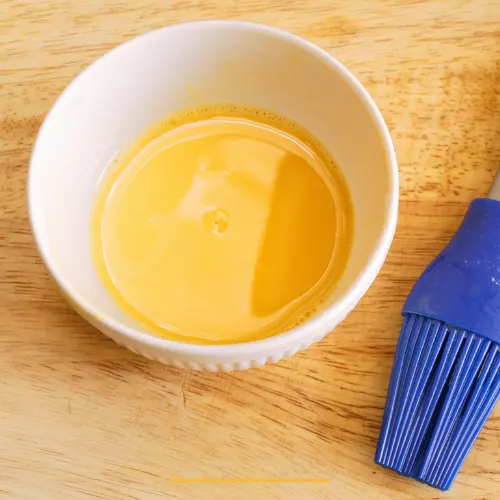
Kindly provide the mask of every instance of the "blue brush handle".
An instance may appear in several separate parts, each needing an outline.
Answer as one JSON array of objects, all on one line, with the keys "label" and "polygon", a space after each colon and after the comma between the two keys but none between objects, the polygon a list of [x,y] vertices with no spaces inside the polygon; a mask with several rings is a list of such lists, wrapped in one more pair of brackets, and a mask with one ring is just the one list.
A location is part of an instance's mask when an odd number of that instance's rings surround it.
[{"label": "blue brush handle", "polygon": [[417,314],[448,323],[483,336],[500,344],[500,202],[492,199],[476,199],[470,205],[467,213],[459,229],[446,247],[430,265],[419,279],[411,292],[403,309],[403,314]]}]

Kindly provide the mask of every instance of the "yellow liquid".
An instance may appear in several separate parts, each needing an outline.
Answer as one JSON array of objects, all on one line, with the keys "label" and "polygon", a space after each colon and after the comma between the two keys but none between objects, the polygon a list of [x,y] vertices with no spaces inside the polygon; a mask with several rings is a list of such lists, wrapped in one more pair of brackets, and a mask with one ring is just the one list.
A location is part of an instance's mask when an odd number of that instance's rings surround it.
[{"label": "yellow liquid", "polygon": [[196,110],[174,116],[154,126],[120,155],[100,186],[91,225],[94,259],[98,273],[105,287],[125,312],[140,322],[151,333],[174,340],[195,343],[235,343],[263,338],[294,327],[317,310],[331,292],[344,268],[352,241],[353,211],[347,185],[332,159],[318,141],[296,124],[271,113],[244,108],[221,106]]}]

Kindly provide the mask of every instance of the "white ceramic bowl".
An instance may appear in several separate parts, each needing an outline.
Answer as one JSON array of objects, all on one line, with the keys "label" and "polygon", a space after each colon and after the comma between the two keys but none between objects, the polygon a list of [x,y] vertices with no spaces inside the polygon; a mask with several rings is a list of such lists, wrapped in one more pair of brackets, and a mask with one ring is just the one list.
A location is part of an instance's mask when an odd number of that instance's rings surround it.
[{"label": "white ceramic bowl", "polygon": [[[44,121],[34,147],[29,168],[28,187],[29,214],[38,249],[48,269],[73,307],[94,326],[117,342],[146,357],[177,366],[211,370],[245,369],[293,355],[329,333],[355,306],[375,278],[387,254],[396,226],[398,198],[398,172],[393,146],[386,126],[375,104],[359,82],[336,60],[318,47],[294,35],[265,26],[240,22],[213,21],[176,25],[148,33],[113,49],[80,74],[61,95]],[[213,103],[245,104],[273,110],[302,124],[321,140],[337,160],[350,187],[355,208],[355,231],[353,248],[346,268],[325,309],[296,329],[262,340],[241,344],[213,346],[185,344],[157,338],[148,334],[119,310],[101,285],[93,266],[90,251],[90,215],[96,186],[112,156],[149,125],[168,114],[183,108]]]}]

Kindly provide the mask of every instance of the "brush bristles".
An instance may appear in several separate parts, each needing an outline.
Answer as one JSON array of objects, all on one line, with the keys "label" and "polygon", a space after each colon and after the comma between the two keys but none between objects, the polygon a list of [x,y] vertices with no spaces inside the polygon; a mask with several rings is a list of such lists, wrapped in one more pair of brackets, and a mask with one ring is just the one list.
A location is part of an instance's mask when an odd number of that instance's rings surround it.
[{"label": "brush bristles", "polygon": [[500,358],[499,345],[481,336],[417,315],[407,315],[402,328],[395,356],[383,420],[375,460],[379,464],[443,490],[449,489],[463,461],[500,395]]}]

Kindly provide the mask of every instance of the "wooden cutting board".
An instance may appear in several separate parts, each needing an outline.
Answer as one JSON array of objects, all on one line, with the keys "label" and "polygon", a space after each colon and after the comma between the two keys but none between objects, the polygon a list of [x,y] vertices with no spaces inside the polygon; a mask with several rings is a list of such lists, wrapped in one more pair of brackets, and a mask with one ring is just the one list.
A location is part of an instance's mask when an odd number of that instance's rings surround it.
[{"label": "wooden cutting board", "polygon": [[[322,500],[327,499],[491,499],[500,497],[500,407],[493,413],[450,492],[443,494],[373,465],[373,458],[399,327],[401,306],[415,279],[454,233],[472,197],[485,195],[500,161],[500,2],[496,0],[337,0],[111,0],[2,0],[0,7],[0,498],[19,500],[250,499]],[[151,29],[182,21],[221,18],[257,21],[295,32],[324,47],[352,70],[375,98],[391,130],[400,166],[401,202],[397,235],[383,270],[359,306],[338,329],[316,345],[290,359],[256,370],[224,374],[186,372],[148,361],[117,346],[84,322],[65,304],[51,282],[33,245],[25,208],[25,182],[30,151],[40,123],[62,89],[87,65],[115,45]],[[198,482],[186,482],[186,478],[209,478]]]}]

